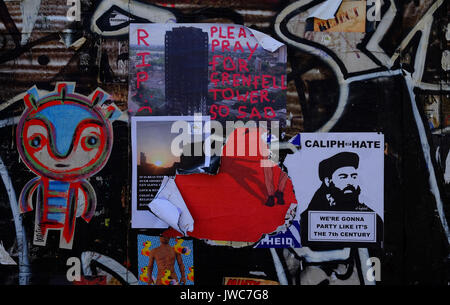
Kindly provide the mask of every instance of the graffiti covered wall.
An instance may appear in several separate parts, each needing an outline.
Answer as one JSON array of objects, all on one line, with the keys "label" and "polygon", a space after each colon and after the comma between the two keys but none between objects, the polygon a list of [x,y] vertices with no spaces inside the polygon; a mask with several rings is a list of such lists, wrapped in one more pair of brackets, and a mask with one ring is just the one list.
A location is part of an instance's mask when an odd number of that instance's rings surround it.
[{"label": "graffiti covered wall", "polygon": [[[330,248],[298,247],[299,243],[292,243],[286,247],[256,247],[247,240],[203,240],[192,237],[186,242],[193,250],[185,269],[178,268],[175,273],[193,283],[195,265],[195,285],[262,282],[294,285],[307,284],[351,284],[364,285],[376,283],[366,277],[369,258],[377,258],[381,263],[381,280],[375,284],[444,284],[448,283],[450,168],[449,33],[448,0],[398,1],[394,0],[340,1],[301,0],[293,1],[218,1],[90,0],[68,1],[62,0],[16,1],[0,1],[0,185],[0,284],[139,284],[152,282],[141,260],[150,257],[141,235],[151,235],[152,248],[160,247],[151,256],[156,265],[163,254],[181,262],[188,256],[176,242],[157,238],[164,229],[131,228],[132,168],[129,95],[131,53],[129,41],[130,23],[236,24],[259,31],[286,45],[286,93],[285,122],[281,127],[281,143],[293,143],[296,136],[304,132],[376,132],[384,134],[384,239],[382,247],[337,246]],[[274,72],[278,66],[268,59],[268,65],[252,62],[252,72],[267,68]],[[294,185],[291,163],[280,158],[280,168],[291,177]],[[168,271],[153,281],[171,283]],[[151,72],[153,77],[162,73],[154,62]],[[293,225],[287,233],[297,237],[299,229]],[[286,204],[281,217],[292,212]],[[296,193],[299,209],[305,204]],[[285,59],[280,51],[276,60]],[[189,180],[184,175],[176,181]],[[295,155],[291,150],[286,159]]]}]

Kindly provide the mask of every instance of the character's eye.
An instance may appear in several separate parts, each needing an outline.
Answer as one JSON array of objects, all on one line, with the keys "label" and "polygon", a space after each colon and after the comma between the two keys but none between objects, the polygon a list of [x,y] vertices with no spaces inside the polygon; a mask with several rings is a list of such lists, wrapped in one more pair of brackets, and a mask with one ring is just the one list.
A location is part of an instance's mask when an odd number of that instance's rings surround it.
[{"label": "character's eye", "polygon": [[81,142],[82,146],[85,151],[88,151],[93,149],[99,147],[100,143],[100,139],[98,134],[91,134],[84,137],[83,138]]},{"label": "character's eye", "polygon": [[41,138],[38,136],[34,137],[30,142],[30,145],[35,148],[39,147],[41,143]]},{"label": "character's eye", "polygon": [[41,134],[33,134],[32,136],[28,138],[28,142],[30,147],[33,149],[38,150],[42,148],[46,143],[46,138]]},{"label": "character's eye", "polygon": [[87,144],[91,146],[95,146],[93,145],[97,144],[98,140],[97,137],[93,136],[91,136],[87,138]]}]

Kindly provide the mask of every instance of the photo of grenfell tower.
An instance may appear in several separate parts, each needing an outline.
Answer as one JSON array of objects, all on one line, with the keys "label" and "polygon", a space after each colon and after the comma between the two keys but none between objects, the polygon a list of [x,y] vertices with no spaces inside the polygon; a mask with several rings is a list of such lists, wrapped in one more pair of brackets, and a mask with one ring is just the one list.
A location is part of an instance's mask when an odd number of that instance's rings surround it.
[{"label": "photo of grenfell tower", "polygon": [[206,104],[208,89],[208,33],[194,27],[176,27],[171,31],[167,31],[165,35],[165,93],[167,109],[170,115],[194,115],[194,113],[206,114]]}]

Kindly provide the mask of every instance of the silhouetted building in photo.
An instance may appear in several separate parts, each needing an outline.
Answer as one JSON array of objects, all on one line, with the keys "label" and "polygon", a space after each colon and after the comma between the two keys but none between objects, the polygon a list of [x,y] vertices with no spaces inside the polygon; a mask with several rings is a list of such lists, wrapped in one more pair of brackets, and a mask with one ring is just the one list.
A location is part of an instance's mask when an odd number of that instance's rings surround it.
[{"label": "silhouetted building in photo", "polygon": [[146,156],[144,152],[140,152],[140,165],[146,165],[147,161],[146,163]]},{"label": "silhouetted building in photo", "polygon": [[[180,171],[188,171],[200,167],[200,168],[205,167],[205,156],[202,149],[204,142],[193,142],[183,146],[183,152],[180,157],[180,161],[177,169]],[[196,152],[198,150],[202,151],[201,155],[197,155]]]},{"label": "silhouetted building in photo", "polygon": [[168,112],[172,115],[192,115],[195,113],[206,113],[206,104],[208,89],[208,33],[198,28],[190,27],[178,27],[171,30],[173,31],[167,31],[165,35],[165,94]]}]

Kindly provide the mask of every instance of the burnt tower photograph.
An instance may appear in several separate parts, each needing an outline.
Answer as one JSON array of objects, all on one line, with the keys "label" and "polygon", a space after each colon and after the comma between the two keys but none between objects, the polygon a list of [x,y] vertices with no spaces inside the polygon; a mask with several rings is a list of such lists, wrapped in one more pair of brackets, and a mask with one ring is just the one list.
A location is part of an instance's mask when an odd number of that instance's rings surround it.
[{"label": "burnt tower photograph", "polygon": [[208,89],[208,33],[194,27],[177,27],[165,33],[165,91],[167,110],[172,115],[192,115],[195,113],[206,113],[206,104]]}]

